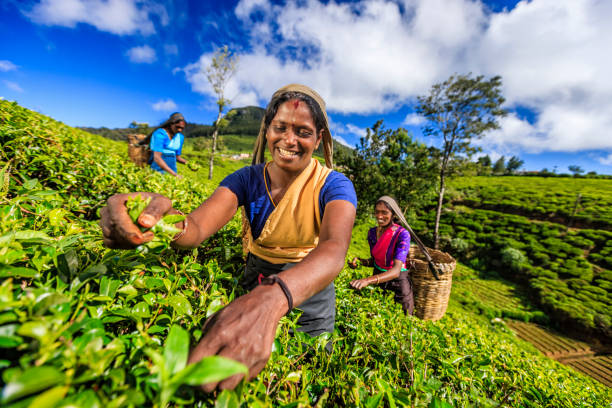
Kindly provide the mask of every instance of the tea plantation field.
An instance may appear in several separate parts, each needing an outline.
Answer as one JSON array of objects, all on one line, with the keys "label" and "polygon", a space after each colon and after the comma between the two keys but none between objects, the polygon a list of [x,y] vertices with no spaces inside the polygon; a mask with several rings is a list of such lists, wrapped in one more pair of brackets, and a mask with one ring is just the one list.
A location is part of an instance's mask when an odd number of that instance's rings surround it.
[{"label": "tea plantation field", "polygon": [[[531,301],[548,315],[551,324],[563,332],[608,344],[612,343],[612,233],[611,228],[612,180],[606,179],[543,178],[529,177],[469,177],[452,181],[447,210],[442,214],[440,227],[444,248],[485,275],[494,274],[521,285]],[[434,212],[430,211],[416,224],[420,230],[427,231],[433,224]],[[578,194],[582,197],[577,206],[575,201]]]},{"label": "tea plantation field", "polygon": [[[279,406],[417,407],[512,406],[539,407],[602,407],[612,402],[612,391],[601,384],[541,355],[536,349],[518,340],[502,321],[494,320],[460,298],[451,300],[446,317],[435,323],[404,316],[391,297],[374,287],[357,293],[348,288],[349,281],[370,271],[344,269],[337,280],[337,329],[332,337],[333,353],[325,352],[326,337],[312,339],[288,334],[298,316],[296,311],[281,321],[269,364],[254,381],[240,385],[236,390],[204,395],[193,385],[241,371],[242,367],[231,361],[212,358],[192,366],[185,366],[188,347],[199,340],[203,321],[242,292],[236,282],[242,265],[237,218],[196,250],[178,252],[159,242],[143,250],[120,251],[103,248],[98,221],[106,197],[121,191],[157,191],[173,199],[175,207],[187,212],[198,206],[214,189],[215,183],[208,183],[202,169],[192,173],[185,168],[178,169],[187,176],[180,181],[134,167],[126,161],[126,146],[67,126],[2,99],[0,109],[0,405],[4,407],[82,407],[181,406],[256,407]],[[358,225],[350,255],[363,253],[363,233],[368,225]],[[603,244],[591,237],[593,252],[602,255]],[[593,268],[590,285],[602,280],[602,273]],[[510,302],[508,311],[523,307]],[[465,250],[477,252],[476,246]]]}]

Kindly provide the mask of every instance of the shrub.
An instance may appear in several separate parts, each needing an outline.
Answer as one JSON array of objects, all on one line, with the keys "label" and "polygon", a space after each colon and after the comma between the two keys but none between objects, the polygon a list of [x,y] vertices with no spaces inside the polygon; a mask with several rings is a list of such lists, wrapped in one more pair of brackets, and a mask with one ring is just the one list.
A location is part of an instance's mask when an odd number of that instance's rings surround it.
[{"label": "shrub", "polygon": [[516,272],[519,272],[523,266],[527,263],[527,259],[523,253],[518,249],[511,247],[506,247],[500,252],[501,260],[502,264],[507,267]]}]

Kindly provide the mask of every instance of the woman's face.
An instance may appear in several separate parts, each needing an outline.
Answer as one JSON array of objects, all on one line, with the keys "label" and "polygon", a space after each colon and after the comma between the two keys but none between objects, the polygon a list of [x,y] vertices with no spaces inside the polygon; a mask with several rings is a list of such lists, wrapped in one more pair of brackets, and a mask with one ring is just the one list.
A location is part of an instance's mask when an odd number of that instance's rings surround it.
[{"label": "woman's face", "polygon": [[375,217],[379,226],[382,227],[386,227],[392,222],[393,214],[384,203],[378,203],[375,207]]},{"label": "woman's face", "polygon": [[296,99],[285,102],[279,106],[276,114],[268,127],[266,135],[268,147],[275,165],[281,169],[290,173],[298,173],[307,167],[310,162],[313,153],[320,143],[322,135],[322,130],[317,134],[316,127],[309,108],[304,102]]},{"label": "woman's face", "polygon": [[184,130],[185,126],[185,122],[183,121],[179,121],[170,125],[170,129],[173,134],[181,133]]}]

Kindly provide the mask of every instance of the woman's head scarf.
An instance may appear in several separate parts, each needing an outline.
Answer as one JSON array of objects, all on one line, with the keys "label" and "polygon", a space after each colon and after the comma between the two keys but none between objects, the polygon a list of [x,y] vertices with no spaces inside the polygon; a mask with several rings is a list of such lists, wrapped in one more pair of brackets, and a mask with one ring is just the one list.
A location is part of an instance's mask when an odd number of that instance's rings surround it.
[{"label": "woman's head scarf", "polygon": [[[296,92],[301,93],[310,97],[317,103],[323,114],[324,120],[324,125],[322,137],[322,141],[324,149],[324,154],[326,167],[331,168],[333,167],[333,146],[332,137],[329,128],[328,120],[325,107],[325,103],[319,94],[315,91],[307,86],[298,84],[291,84],[283,87],[276,91],[273,96],[272,99],[286,92]],[[264,158],[267,142],[265,132],[265,116],[261,124],[259,133],[255,145],[252,164],[254,165],[264,162]]]},{"label": "woman's head scarf", "polygon": [[383,202],[390,208],[394,215],[401,222],[406,226],[408,226],[408,224],[399,206],[395,200],[391,197],[386,195],[381,197],[377,200],[377,204],[379,202]]},{"label": "woman's head scarf", "polygon": [[168,126],[178,122],[181,121],[185,122],[184,116],[181,113],[177,112],[173,112],[167,120],[162,123],[158,128],[164,128]]}]

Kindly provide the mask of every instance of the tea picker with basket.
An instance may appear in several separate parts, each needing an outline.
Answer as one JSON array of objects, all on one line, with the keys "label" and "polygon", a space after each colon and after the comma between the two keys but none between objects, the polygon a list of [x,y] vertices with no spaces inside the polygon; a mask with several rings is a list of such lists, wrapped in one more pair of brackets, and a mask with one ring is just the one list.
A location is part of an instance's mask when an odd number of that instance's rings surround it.
[{"label": "tea picker with basket", "polygon": [[[370,229],[368,233],[368,240],[372,257],[367,259],[353,258],[349,263],[349,267],[356,268],[359,262],[365,266],[374,267],[373,275],[368,277],[351,281],[349,285],[358,290],[373,284],[380,285],[384,289],[394,292],[395,301],[401,304],[405,313],[427,320],[438,320],[445,314],[452,283],[452,275],[456,262],[450,255],[437,250],[427,249],[408,224],[396,201],[388,196],[382,196],[376,201],[375,214],[378,226]],[[417,244],[417,248],[409,246],[411,237]],[[398,224],[399,220],[405,228]]]},{"label": "tea picker with basket", "polygon": [[183,131],[186,124],[184,117],[181,113],[175,112],[148,136],[133,134],[128,136],[129,146],[128,153],[131,160],[142,166],[149,164],[153,170],[163,173],[167,173],[180,178],[177,169],[177,163],[187,164],[187,160],[181,156],[184,139]]}]

